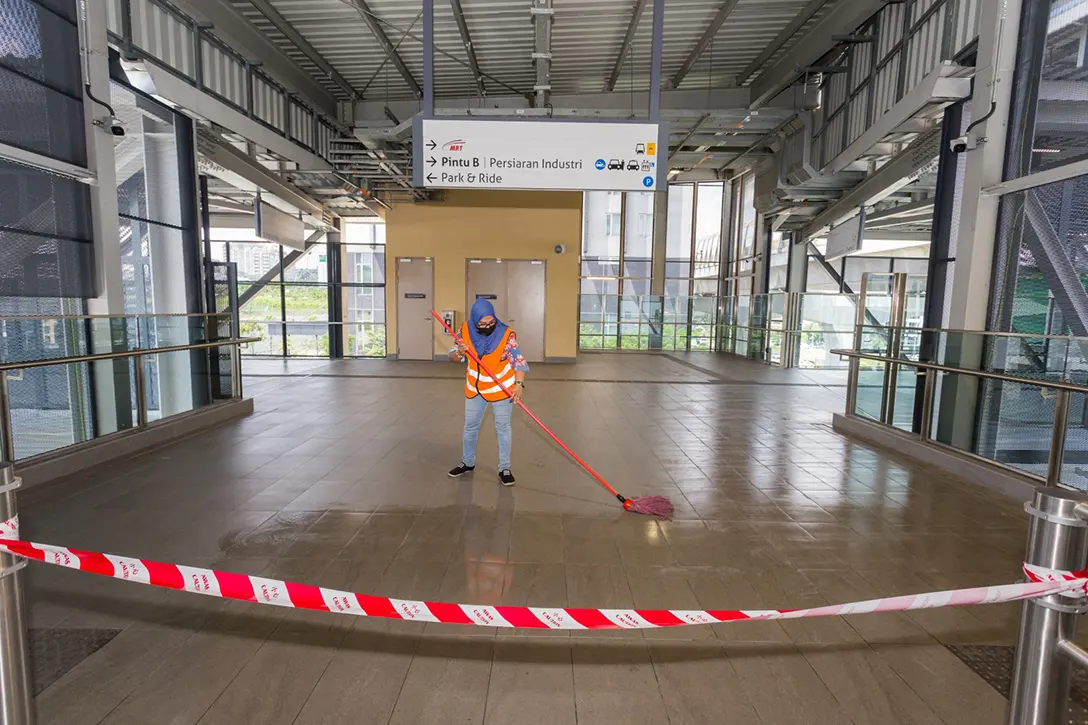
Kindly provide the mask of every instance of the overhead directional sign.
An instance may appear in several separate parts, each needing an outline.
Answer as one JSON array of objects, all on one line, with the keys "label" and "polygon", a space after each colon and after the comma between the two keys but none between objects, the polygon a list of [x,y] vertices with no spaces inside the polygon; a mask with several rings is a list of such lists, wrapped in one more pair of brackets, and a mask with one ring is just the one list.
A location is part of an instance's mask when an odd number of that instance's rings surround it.
[{"label": "overhead directional sign", "polygon": [[417,117],[414,122],[414,182],[417,187],[443,188],[650,191],[665,187],[667,179],[667,131],[664,124],[640,123],[598,123],[594,122],[448,119],[424,119]]}]

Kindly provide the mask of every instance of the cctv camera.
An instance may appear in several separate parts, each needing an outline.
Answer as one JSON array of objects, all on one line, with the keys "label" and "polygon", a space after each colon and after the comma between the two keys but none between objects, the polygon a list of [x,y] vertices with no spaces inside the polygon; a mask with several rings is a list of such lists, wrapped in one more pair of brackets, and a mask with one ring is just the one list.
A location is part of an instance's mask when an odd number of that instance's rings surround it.
[{"label": "cctv camera", "polygon": [[561,244],[559,244],[555,246],[554,250],[556,254],[563,254],[565,251],[565,245]]},{"label": "cctv camera", "polygon": [[94,123],[104,129],[109,131],[113,136],[122,137],[126,135],[126,132],[123,123],[117,118],[113,116],[107,116],[96,120]]},{"label": "cctv camera", "polygon": [[974,148],[974,144],[972,144],[968,136],[962,136],[952,139],[949,143],[949,147],[952,153],[957,154],[961,154]]}]

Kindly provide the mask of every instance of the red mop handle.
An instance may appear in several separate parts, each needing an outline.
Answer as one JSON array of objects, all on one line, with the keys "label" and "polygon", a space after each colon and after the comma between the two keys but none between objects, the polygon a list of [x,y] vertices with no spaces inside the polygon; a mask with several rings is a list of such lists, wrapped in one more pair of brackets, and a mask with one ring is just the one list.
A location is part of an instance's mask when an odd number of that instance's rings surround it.
[{"label": "red mop handle", "polygon": [[[627,500],[620,494],[583,460],[575,453],[553,432],[520,400],[516,400],[515,403],[546,433],[589,474],[599,483],[622,502]],[[474,352],[457,334],[437,312],[431,309],[431,313],[457,342],[465,345],[467,353],[485,373],[495,381],[507,396],[513,400],[512,393],[482,361]]]}]

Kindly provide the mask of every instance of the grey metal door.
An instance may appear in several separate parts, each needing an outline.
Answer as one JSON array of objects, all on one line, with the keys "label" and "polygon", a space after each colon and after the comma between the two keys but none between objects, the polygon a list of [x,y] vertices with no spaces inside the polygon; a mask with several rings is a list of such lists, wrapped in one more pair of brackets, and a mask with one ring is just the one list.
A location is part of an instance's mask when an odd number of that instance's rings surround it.
[{"label": "grey metal door", "polygon": [[433,308],[433,266],[431,258],[398,258],[396,267],[397,273],[397,334],[398,360],[434,360],[434,321],[431,312]]},{"label": "grey metal door", "polygon": [[466,296],[466,307],[465,312],[467,321],[471,308],[477,298],[482,297],[489,299],[494,306],[497,316],[505,321],[507,317],[507,294],[506,269],[509,265],[506,260],[489,259],[473,259],[467,261]]},{"label": "grey metal door", "polygon": [[543,362],[545,358],[545,314],[546,292],[546,266],[544,260],[511,260],[504,262],[507,283],[506,320],[516,331],[518,343],[522,353],[529,362]]}]

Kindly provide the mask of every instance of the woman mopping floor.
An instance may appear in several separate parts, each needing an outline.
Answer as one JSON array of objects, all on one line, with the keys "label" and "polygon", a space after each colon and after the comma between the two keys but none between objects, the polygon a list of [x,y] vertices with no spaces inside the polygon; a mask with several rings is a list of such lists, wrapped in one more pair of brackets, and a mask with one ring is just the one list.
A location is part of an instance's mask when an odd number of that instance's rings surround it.
[{"label": "woman mopping floor", "polygon": [[[474,461],[479,424],[487,403],[492,401],[498,411],[498,401],[483,398],[483,402],[477,402],[479,413],[473,413],[470,405],[472,399],[503,392],[509,399],[511,406],[507,409],[505,463],[509,466],[509,417],[513,404],[517,405],[559,446],[602,486],[618,500],[626,511],[667,519],[672,518],[674,507],[667,497],[656,495],[629,498],[621,494],[583,460],[537,417],[523,402],[524,375],[528,368],[515,345],[507,351],[507,347],[513,340],[513,333],[506,328],[502,334],[508,345],[479,341],[472,335],[473,327],[484,339],[493,336],[501,323],[495,318],[493,306],[488,302],[484,308],[478,299],[472,310],[470,325],[463,325],[459,336],[435,310],[430,313],[455,340],[458,346],[449,352],[450,360],[470,360],[466,385],[466,421],[462,464],[449,472],[450,477],[458,477],[475,468],[466,461]],[[500,480],[507,486],[512,485],[514,480],[508,469],[500,468]],[[497,413],[496,424],[500,447],[500,456],[503,456],[503,429]],[[491,349],[483,358],[476,352],[486,347]]]},{"label": "woman mopping floor", "polygon": [[[474,471],[476,462],[476,450],[480,426],[488,405],[492,406],[499,450],[499,480],[505,486],[512,486],[516,482],[511,470],[512,426],[511,419],[514,402],[522,401],[525,377],[529,368],[518,347],[514,330],[498,320],[492,302],[479,297],[472,306],[469,320],[463,324],[455,347],[450,350],[448,357],[453,362],[467,363],[465,390],[465,416],[462,459],[460,464],[448,472],[448,476],[455,478]],[[476,361],[481,361],[486,370],[496,371],[493,379]]]}]

